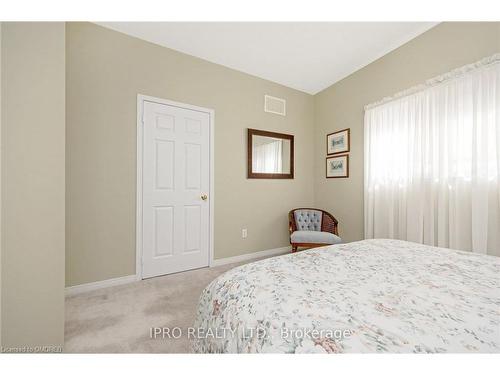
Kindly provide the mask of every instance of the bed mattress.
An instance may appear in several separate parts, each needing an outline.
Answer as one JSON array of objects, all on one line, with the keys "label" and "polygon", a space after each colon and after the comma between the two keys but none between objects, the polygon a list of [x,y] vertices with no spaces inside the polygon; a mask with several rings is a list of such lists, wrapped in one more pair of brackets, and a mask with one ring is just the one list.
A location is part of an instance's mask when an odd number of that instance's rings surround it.
[{"label": "bed mattress", "polygon": [[500,352],[500,259],[496,257],[428,246],[397,240],[376,239],[329,246],[262,260],[235,268],[220,276],[205,288],[200,298],[194,329],[193,350],[199,353],[362,353],[385,352],[395,353],[486,352]]}]

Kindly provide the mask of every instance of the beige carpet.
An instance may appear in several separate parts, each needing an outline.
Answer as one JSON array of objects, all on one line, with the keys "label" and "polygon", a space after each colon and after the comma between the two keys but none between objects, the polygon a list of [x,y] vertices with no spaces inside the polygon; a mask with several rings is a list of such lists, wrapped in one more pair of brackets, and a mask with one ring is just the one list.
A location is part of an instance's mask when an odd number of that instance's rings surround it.
[{"label": "beige carpet", "polygon": [[[193,324],[199,297],[204,287],[219,275],[232,268],[242,264],[238,263],[212,268],[206,268],[159,277],[123,285],[80,294],[66,298],[65,343],[64,351],[71,353],[185,353],[191,352],[190,344],[186,334],[187,328]],[[150,338],[150,327],[182,328],[183,336],[178,339]]]}]

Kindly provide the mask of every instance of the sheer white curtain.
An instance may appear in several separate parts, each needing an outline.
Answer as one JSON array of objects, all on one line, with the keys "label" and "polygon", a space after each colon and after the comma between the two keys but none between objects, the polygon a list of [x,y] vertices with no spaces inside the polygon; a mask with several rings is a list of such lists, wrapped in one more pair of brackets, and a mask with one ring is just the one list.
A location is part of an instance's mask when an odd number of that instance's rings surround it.
[{"label": "sheer white curtain", "polygon": [[365,238],[394,238],[443,247],[500,255],[500,54],[428,81],[423,85],[366,107],[365,117]]},{"label": "sheer white curtain", "polygon": [[282,173],[282,140],[276,140],[267,143],[255,146],[253,152],[253,166],[254,170],[260,173]]}]

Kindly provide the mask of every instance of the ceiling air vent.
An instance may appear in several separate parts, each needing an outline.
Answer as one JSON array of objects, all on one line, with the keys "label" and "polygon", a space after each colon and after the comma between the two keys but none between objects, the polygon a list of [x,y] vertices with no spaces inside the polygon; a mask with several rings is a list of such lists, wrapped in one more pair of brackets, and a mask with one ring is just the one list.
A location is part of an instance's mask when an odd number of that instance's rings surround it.
[{"label": "ceiling air vent", "polygon": [[284,116],[286,115],[286,100],[268,95],[265,95],[264,111],[270,113],[272,113]]}]

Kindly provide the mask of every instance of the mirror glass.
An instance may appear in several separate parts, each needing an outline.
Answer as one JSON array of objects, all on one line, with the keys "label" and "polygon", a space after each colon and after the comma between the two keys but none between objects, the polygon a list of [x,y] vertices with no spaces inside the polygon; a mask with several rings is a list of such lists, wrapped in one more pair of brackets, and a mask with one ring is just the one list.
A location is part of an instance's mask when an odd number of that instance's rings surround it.
[{"label": "mirror glass", "polygon": [[283,173],[290,174],[290,140],[258,135],[253,135],[252,144],[252,169],[253,173]]},{"label": "mirror glass", "polygon": [[275,179],[294,179],[294,136],[292,135],[254,129],[248,129],[248,178]]}]

